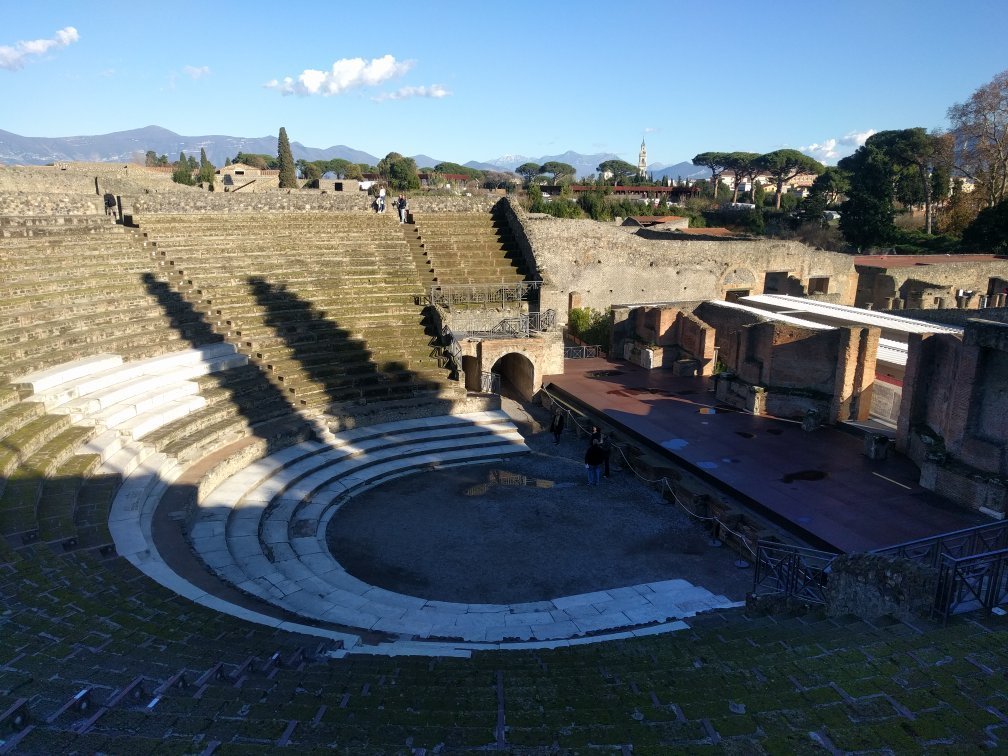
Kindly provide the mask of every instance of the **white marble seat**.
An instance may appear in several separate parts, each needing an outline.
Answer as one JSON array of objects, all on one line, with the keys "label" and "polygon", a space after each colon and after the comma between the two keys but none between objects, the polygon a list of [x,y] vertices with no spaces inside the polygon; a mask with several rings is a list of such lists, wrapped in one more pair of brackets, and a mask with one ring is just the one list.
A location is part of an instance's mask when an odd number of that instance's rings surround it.
[{"label": "white marble seat", "polygon": [[[498,413],[480,413],[470,416],[427,419],[374,426],[339,434],[329,446],[303,444],[250,466],[222,484],[201,503],[200,516],[189,534],[195,549],[218,575],[245,591],[294,611],[320,620],[331,614],[332,607],[319,602],[319,597],[340,589],[297,561],[297,554],[288,544],[292,519],[302,507],[311,506],[299,515],[299,523],[314,522],[313,538],[321,515],[335,500],[358,488],[375,485],[384,480],[438,464],[472,463],[528,451],[513,425]],[[311,601],[300,601],[306,590],[312,595]]]},{"label": "white marble seat", "polygon": [[13,382],[24,386],[36,394],[49,390],[58,385],[78,380],[87,376],[110,369],[122,364],[123,360],[121,356],[112,354],[101,354],[83,358],[46,369],[31,372],[16,379]]}]

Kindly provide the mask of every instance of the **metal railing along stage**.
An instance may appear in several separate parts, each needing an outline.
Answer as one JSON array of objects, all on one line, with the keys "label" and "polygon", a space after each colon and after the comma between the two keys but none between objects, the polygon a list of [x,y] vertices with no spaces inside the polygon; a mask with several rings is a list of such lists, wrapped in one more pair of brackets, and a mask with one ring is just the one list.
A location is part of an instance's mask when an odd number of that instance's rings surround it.
[{"label": "metal railing along stage", "polygon": [[564,359],[587,359],[591,358],[604,357],[605,353],[600,345],[586,345],[582,346],[564,346]]},{"label": "metal railing along stage", "polygon": [[431,286],[429,293],[429,303],[450,308],[454,304],[499,304],[526,301],[530,292],[538,289],[542,283],[538,281],[524,281],[513,283],[460,284]]}]

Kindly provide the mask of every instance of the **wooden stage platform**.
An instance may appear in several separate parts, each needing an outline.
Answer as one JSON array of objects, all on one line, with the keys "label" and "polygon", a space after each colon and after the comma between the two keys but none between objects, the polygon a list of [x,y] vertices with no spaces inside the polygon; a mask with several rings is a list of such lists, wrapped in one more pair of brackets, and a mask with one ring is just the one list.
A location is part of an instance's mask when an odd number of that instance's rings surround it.
[{"label": "wooden stage platform", "polygon": [[710,378],[676,378],[662,370],[648,371],[630,363],[595,359],[566,361],[564,375],[545,376],[543,384],[549,392],[605,416],[613,426],[663,452],[679,464],[727,492],[763,516],[806,540],[810,546],[844,552],[861,552],[989,522],[985,515],[962,509],[918,485],[919,470],[912,462],[891,450],[886,460],[871,460],[862,454],[863,438],[856,432],[827,426],[806,433],[798,422],[751,415],[716,403]]}]

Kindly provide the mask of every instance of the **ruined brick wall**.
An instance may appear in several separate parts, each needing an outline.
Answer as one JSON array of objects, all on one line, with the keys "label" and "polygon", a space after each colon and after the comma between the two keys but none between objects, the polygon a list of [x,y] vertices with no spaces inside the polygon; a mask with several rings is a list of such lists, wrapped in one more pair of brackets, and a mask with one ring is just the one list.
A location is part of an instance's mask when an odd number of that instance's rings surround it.
[{"label": "ruined brick wall", "polygon": [[762,400],[768,412],[779,416],[800,417],[808,409],[820,410],[827,421],[868,418],[880,329],[854,326],[826,330],[810,329],[791,324],[766,320],[757,314],[704,302],[695,313],[714,329],[719,360],[744,383],[768,388]]},{"label": "ruined brick wall", "polygon": [[944,325],[949,325],[963,327],[969,319],[980,319],[998,322],[1008,322],[1008,307],[990,307],[978,310],[960,309],[917,309],[883,310],[881,312]]},{"label": "ruined brick wall", "polygon": [[627,233],[616,225],[584,220],[564,220],[518,213],[527,240],[545,282],[543,307],[552,307],[565,319],[572,293],[579,299],[581,305],[604,311],[614,304],[677,302],[685,300],[724,299],[727,290],[746,290],[753,294],[762,293],[767,272],[787,272],[805,284],[812,278],[829,278],[828,298],[848,305],[854,301],[856,277],[851,256],[816,250],[794,241],[767,239],[722,241],[666,239],[647,239]]},{"label": "ruined brick wall", "polygon": [[937,570],[906,560],[871,554],[839,555],[832,563],[826,590],[828,613],[832,616],[854,615],[869,620],[888,615],[909,619],[928,616],[934,599],[938,579]]},{"label": "ruined brick wall", "polygon": [[913,335],[910,340],[906,374],[897,430],[897,447],[909,455],[922,469],[921,484],[965,505],[1002,514],[1008,509],[1008,398],[1008,324],[973,319],[967,323],[962,338],[951,335]]},{"label": "ruined brick wall", "polygon": [[885,310],[889,309],[894,298],[900,299],[906,308],[919,309],[957,308],[956,293],[960,289],[976,292],[966,307],[973,310],[979,306],[980,296],[988,293],[991,279],[1008,280],[1008,259],[962,262],[956,261],[955,256],[948,256],[945,261],[929,261],[928,264],[905,267],[880,268],[871,266],[857,266],[859,277],[855,301],[855,306]]},{"label": "ruined brick wall", "polygon": [[675,343],[688,354],[703,361],[702,375],[711,375],[714,369],[715,339],[715,330],[709,325],[693,314],[688,312],[678,312],[673,327]]}]

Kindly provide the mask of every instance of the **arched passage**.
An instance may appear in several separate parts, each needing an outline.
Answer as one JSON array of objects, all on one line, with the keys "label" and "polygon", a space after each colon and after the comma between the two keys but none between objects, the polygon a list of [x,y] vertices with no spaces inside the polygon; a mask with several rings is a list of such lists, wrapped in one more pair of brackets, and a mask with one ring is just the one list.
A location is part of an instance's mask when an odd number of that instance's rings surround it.
[{"label": "arched passage", "polygon": [[506,394],[511,392],[523,399],[531,399],[535,389],[534,384],[534,378],[535,372],[533,364],[527,356],[517,353],[508,353],[501,357],[493,364],[491,371],[501,375],[501,393]]}]

